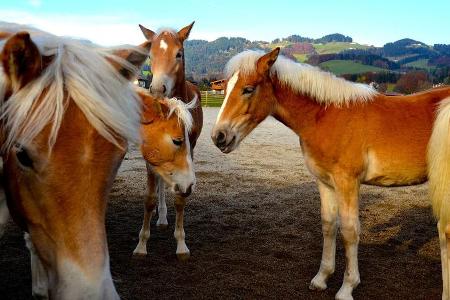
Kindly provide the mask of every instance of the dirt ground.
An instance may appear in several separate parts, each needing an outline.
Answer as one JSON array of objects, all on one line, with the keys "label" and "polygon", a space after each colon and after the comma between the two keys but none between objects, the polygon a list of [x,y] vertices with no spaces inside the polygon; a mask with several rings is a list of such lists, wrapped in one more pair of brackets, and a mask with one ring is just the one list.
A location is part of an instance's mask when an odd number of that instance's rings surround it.
[{"label": "dirt ground", "polygon": [[[142,201],[146,192],[145,179],[145,165],[137,150],[131,150],[124,161],[114,184],[108,209],[107,226],[112,273],[119,293],[123,299],[265,299],[333,299],[341,284],[344,270],[344,259],[342,243],[338,238],[336,273],[330,279],[327,290],[323,292],[309,291],[308,284],[319,268],[322,244],[319,195],[313,179],[306,169],[299,148],[298,138],[284,126],[269,118],[249,136],[234,153],[223,155],[212,143],[209,136],[218,109],[205,109],[205,126],[195,152],[197,186],[188,203],[185,220],[186,242],[191,251],[191,259],[186,262],[179,262],[175,254],[176,244],[172,234],[174,220],[173,197],[168,195],[169,225],[168,230],[157,230],[155,217],[152,221],[149,254],[144,258],[133,258],[131,254],[137,242],[142,219]],[[428,200],[426,185],[406,188],[391,188],[363,187],[360,211],[362,232],[359,253],[361,283],[354,293],[355,299],[440,299],[441,287],[441,274],[437,233]],[[29,265],[29,256],[18,228],[11,222],[4,237],[0,242],[0,299],[30,299],[31,283]]]}]

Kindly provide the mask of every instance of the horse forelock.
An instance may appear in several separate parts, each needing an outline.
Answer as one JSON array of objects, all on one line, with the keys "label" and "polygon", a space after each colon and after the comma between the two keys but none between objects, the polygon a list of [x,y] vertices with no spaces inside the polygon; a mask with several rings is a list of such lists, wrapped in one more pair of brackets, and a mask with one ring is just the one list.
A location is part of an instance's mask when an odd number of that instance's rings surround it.
[{"label": "horse forelock", "polygon": [[192,132],[193,124],[193,119],[192,115],[190,111],[197,105],[198,99],[197,94],[189,103],[185,103],[181,100],[177,98],[168,98],[163,101],[167,104],[169,108],[169,112],[166,118],[170,118],[173,113],[176,113],[178,119],[184,126],[188,133]]},{"label": "horse forelock", "polygon": [[[58,37],[41,31],[7,23],[5,29],[0,22],[0,31],[17,32],[26,29],[30,34],[31,38],[43,55],[51,55],[55,57],[39,77],[11,95],[8,100],[4,102],[5,77],[2,71],[0,77],[0,89],[1,111],[0,120],[3,120],[5,128],[8,134],[4,147],[9,148],[18,142],[25,144],[34,139],[47,124],[52,124],[49,139],[49,147],[54,144],[69,100],[74,101],[78,108],[82,111],[89,122],[104,138],[120,147],[121,143],[116,139],[119,137],[132,142],[139,142],[139,134],[140,102],[137,95],[129,82],[117,72],[107,60],[112,56],[108,49],[100,48],[85,42],[68,38]],[[112,58],[116,63],[127,69],[131,69],[130,65],[121,58]]]},{"label": "horse forelock", "polygon": [[[370,101],[378,94],[376,90],[366,84],[354,83],[338,77],[331,73],[322,70],[316,67],[306,64],[295,62],[281,55],[280,54],[270,70],[270,74],[273,79],[275,77],[281,84],[290,88],[297,93],[306,95],[310,97],[320,104],[328,105],[331,104],[340,105],[352,103]],[[224,75],[229,78],[238,71],[242,75],[248,75],[256,72],[256,64],[259,58],[264,55],[263,51],[248,50],[235,55],[226,65],[224,71]]]}]

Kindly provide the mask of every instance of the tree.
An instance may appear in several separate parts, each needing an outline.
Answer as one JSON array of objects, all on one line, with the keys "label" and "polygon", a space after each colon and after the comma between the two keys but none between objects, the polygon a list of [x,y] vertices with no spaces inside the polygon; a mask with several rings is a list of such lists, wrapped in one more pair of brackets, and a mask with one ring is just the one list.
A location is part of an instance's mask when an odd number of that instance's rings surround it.
[{"label": "tree", "polygon": [[408,94],[427,89],[432,87],[431,83],[428,79],[427,73],[423,71],[414,71],[405,74],[401,76],[396,85],[395,91],[401,93]]}]

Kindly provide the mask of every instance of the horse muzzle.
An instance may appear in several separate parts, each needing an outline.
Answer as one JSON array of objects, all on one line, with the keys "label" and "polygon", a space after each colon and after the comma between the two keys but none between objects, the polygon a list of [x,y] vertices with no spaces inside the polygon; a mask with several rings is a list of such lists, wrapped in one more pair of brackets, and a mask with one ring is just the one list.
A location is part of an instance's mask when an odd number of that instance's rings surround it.
[{"label": "horse muzzle", "polygon": [[224,128],[220,129],[214,129],[212,133],[211,137],[215,145],[224,153],[229,153],[233,151],[237,146],[238,142],[238,139],[237,134],[230,130],[228,130]]}]

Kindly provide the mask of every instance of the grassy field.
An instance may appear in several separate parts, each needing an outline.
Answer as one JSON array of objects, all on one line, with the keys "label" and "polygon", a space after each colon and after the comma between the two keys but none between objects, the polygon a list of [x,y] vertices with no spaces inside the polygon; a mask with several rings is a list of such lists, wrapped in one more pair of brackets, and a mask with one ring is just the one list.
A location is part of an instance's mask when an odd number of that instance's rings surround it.
[{"label": "grassy field", "polygon": [[422,59],[415,61],[405,64],[405,65],[409,67],[413,67],[428,70],[430,70],[436,68],[433,66],[428,66],[428,59]]},{"label": "grassy field", "polygon": [[220,94],[212,94],[208,93],[208,94],[204,91],[202,91],[201,94],[202,100],[201,98],[202,104],[202,106],[207,107],[219,107],[221,106],[224,99],[224,95]]},{"label": "grassy field", "polygon": [[313,44],[314,47],[318,54],[323,54],[338,53],[344,50],[353,49],[366,49],[370,47],[368,46],[355,43],[341,42],[331,42],[333,43],[319,44]]},{"label": "grassy field", "polygon": [[308,55],[306,54],[294,54],[293,56],[295,57],[298,62],[304,62],[308,59]]},{"label": "grassy field", "polygon": [[368,72],[377,72],[386,71],[385,69],[379,68],[373,66],[365,65],[353,61],[343,60],[331,60],[320,64],[320,67],[327,70],[337,75],[348,74],[358,74]]}]

